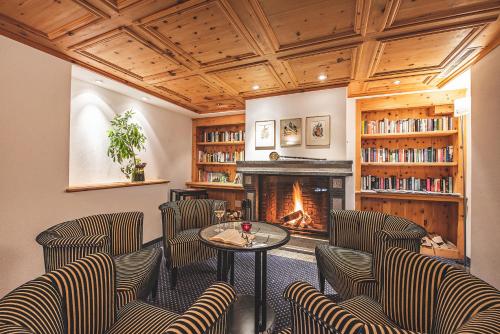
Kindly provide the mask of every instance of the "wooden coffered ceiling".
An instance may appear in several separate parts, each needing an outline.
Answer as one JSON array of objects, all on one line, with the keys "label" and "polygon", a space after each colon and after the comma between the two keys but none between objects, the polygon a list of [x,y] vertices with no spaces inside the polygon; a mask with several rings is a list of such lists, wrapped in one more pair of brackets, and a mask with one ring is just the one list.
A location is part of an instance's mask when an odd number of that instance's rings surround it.
[{"label": "wooden coffered ceiling", "polygon": [[[500,37],[500,0],[195,0],[185,1],[163,0],[0,0],[0,33],[118,80],[199,113],[244,109],[244,100],[248,98],[348,85],[350,96],[428,89],[441,86],[476,60],[498,45]],[[317,78],[320,74],[327,76],[322,82]]]}]

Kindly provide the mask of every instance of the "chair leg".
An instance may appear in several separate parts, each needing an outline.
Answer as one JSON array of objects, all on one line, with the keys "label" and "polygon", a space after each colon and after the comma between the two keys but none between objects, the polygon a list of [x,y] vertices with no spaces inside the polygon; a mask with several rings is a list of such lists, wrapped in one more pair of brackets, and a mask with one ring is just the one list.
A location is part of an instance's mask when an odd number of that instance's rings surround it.
[{"label": "chair leg", "polygon": [[177,280],[178,268],[172,268],[170,272],[170,289],[175,289],[177,282]]},{"label": "chair leg", "polygon": [[318,277],[320,292],[324,294],[325,290],[325,278],[323,274],[322,274],[320,270],[318,270]]}]

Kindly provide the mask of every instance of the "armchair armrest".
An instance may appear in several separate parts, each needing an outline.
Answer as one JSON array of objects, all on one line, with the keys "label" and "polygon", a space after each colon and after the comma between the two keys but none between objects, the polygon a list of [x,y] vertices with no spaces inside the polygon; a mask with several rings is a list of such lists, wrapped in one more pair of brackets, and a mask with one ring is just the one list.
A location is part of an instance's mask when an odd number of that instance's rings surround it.
[{"label": "armchair armrest", "polygon": [[381,333],[402,334],[419,334],[416,332],[410,331],[395,327],[386,326],[386,325],[371,324],[367,324],[365,325],[364,326],[364,334],[377,334]]},{"label": "armchair armrest", "polygon": [[176,202],[167,202],[160,205],[159,208],[161,212],[162,218],[162,227],[163,233],[164,243],[169,240],[174,238],[176,236],[178,228],[181,224],[181,220],[180,211]]},{"label": "armchair armrest", "polygon": [[168,328],[166,334],[193,333],[215,333],[220,334],[228,332],[226,315],[230,307],[236,298],[236,294],[233,288],[225,283],[219,282],[210,286],[205,291],[190,308],[175,320]]},{"label": "armchair armrest", "polygon": [[360,333],[363,327],[363,323],[358,318],[329,299],[308,283],[304,282],[295,282],[288,286],[284,293],[284,298],[290,302],[294,311],[292,311],[292,317],[297,317],[291,321],[293,325],[292,332],[296,334],[306,334],[305,330],[308,328],[325,328],[332,329],[341,334],[355,334]]},{"label": "armchair armrest", "polygon": [[395,240],[416,240],[420,241],[421,238],[425,236],[425,232],[423,233],[420,231],[413,230],[399,231],[386,231],[382,230],[377,232],[377,238],[386,241],[390,239]]},{"label": "armchair armrest", "polygon": [[109,246],[109,238],[104,235],[92,235],[88,236],[80,236],[70,237],[54,238],[45,246],[50,247],[101,247],[104,249],[101,251],[105,251],[106,246]]}]

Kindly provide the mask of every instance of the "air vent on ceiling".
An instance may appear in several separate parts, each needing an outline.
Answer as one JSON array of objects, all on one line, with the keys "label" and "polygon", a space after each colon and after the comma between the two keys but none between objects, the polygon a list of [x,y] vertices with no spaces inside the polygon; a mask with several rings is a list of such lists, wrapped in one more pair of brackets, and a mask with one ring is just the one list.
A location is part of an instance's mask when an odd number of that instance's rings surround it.
[{"label": "air vent on ceiling", "polygon": [[444,71],[441,72],[438,76],[438,78],[443,78],[447,77],[463,62],[469,57],[477,50],[481,48],[479,47],[472,47],[466,49],[447,66]]}]

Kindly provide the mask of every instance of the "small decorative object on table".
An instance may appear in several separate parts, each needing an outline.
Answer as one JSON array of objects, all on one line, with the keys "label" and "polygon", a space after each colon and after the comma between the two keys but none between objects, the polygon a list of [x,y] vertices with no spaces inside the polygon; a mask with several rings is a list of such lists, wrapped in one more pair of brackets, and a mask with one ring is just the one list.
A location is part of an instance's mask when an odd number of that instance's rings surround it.
[{"label": "small decorative object on table", "polygon": [[224,230],[221,225],[222,220],[225,215],[226,210],[226,206],[225,202],[221,201],[214,201],[214,206],[213,210],[215,217],[216,217],[218,226],[215,232],[223,232]]}]

